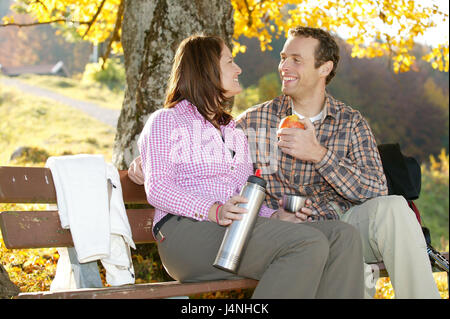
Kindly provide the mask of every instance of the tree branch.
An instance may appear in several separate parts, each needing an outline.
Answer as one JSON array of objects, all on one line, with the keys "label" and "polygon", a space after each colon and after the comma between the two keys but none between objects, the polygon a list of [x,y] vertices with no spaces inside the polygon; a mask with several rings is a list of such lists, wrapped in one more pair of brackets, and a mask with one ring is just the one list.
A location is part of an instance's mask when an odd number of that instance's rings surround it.
[{"label": "tree branch", "polygon": [[249,5],[247,0],[244,0],[244,3],[247,9],[249,16],[248,14],[249,19],[247,23],[247,25],[249,28],[253,25],[253,21],[252,14],[253,10],[250,10]]},{"label": "tree branch", "polygon": [[111,38],[110,38],[106,48],[105,52],[102,57],[103,60],[102,69],[104,68],[106,61],[109,57],[111,50],[112,42],[120,40],[119,31],[121,28],[123,18],[124,4],[124,0],[121,0],[119,6],[115,23],[115,25]]},{"label": "tree branch", "polygon": [[34,2],[38,3],[42,6],[43,6],[46,11],[49,12],[49,11],[47,7],[43,2],[39,0],[35,0]]},{"label": "tree branch", "polygon": [[88,24],[91,22],[89,21],[76,21],[64,19],[55,19],[55,20],[39,22],[25,23],[14,23],[0,24],[0,27],[14,26],[21,27],[27,27],[39,25],[50,24],[60,22],[80,24]]},{"label": "tree branch", "polygon": [[100,5],[97,9],[96,13],[95,14],[91,20],[88,24],[88,27],[86,31],[82,37],[83,40],[85,36],[86,36],[89,31],[91,27],[95,22],[98,16],[101,11],[103,6],[106,1],[107,0],[103,0]]}]

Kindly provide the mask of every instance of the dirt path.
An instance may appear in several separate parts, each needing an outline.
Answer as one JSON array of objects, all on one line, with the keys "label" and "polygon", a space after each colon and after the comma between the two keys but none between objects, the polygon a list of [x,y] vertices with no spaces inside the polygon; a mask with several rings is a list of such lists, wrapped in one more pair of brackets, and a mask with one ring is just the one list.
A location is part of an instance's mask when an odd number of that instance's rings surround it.
[{"label": "dirt path", "polygon": [[77,100],[46,89],[30,85],[13,78],[0,78],[0,83],[5,84],[3,85],[13,86],[28,94],[30,94],[55,100],[60,103],[73,107],[80,110],[93,117],[101,122],[116,128],[118,119],[120,114],[120,110],[114,110],[105,108],[93,103]]}]

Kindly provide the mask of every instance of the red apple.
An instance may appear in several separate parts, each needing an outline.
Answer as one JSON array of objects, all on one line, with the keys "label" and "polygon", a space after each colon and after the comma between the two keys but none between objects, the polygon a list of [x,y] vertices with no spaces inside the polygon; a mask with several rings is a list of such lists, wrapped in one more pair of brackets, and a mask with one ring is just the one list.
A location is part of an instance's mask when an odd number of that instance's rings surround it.
[{"label": "red apple", "polygon": [[298,121],[300,120],[298,116],[294,114],[293,114],[282,119],[279,126],[279,129],[284,128],[298,128],[305,129],[304,125],[300,122]]}]

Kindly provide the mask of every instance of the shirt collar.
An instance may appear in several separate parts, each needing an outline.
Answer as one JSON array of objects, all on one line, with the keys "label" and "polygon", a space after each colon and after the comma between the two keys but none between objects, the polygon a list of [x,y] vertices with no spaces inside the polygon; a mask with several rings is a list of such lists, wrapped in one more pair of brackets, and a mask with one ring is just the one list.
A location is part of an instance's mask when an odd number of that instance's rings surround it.
[{"label": "shirt collar", "polygon": [[[323,122],[328,115],[336,119],[337,111],[338,113],[337,107],[336,100],[326,91],[325,98],[324,107],[322,117],[320,121]],[[284,94],[281,98],[280,106],[277,113],[280,118],[283,118],[287,116],[292,115],[292,109],[293,105],[292,98]]]},{"label": "shirt collar", "polygon": [[199,117],[203,118],[203,117],[198,111],[196,107],[190,102],[186,99],[183,100],[176,104],[177,109],[181,112],[184,113],[189,112],[193,114],[197,117]]},{"label": "shirt collar", "polygon": [[287,116],[292,115],[291,99],[290,97],[286,95],[282,95],[280,101],[280,103],[277,114],[279,118],[283,118]]},{"label": "shirt collar", "polygon": [[325,106],[324,113],[322,118],[322,122],[326,117],[328,115],[336,119],[338,111],[337,101],[327,92],[326,91]]},{"label": "shirt collar", "polygon": [[[200,119],[205,120],[208,124],[209,122],[210,121],[206,121],[206,119],[198,112],[197,107],[186,99],[185,99],[181,101],[175,106],[183,113],[187,112],[191,112],[196,117]],[[228,124],[224,126],[222,124],[220,127],[223,134],[223,128],[227,128],[234,129],[235,127],[235,121],[231,120]]]}]

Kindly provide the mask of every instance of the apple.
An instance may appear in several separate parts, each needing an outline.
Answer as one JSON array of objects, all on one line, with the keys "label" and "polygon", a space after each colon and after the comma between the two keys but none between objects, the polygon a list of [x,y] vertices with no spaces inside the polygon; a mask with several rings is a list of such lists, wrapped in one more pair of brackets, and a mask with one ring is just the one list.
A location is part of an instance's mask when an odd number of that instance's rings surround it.
[{"label": "apple", "polygon": [[284,128],[298,128],[305,129],[304,125],[300,122],[298,121],[300,120],[298,116],[294,114],[292,115],[290,115],[282,119],[279,126],[279,129]]}]

